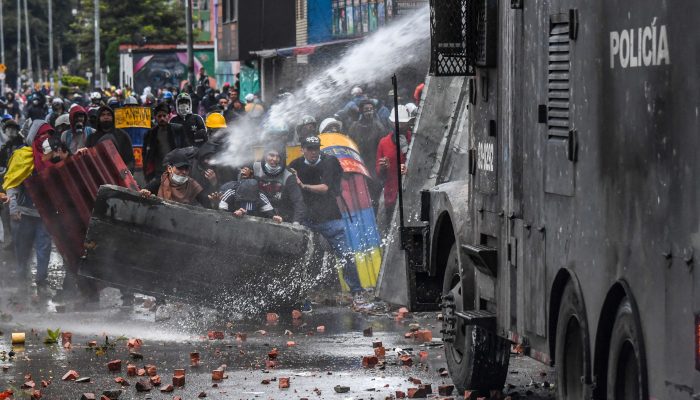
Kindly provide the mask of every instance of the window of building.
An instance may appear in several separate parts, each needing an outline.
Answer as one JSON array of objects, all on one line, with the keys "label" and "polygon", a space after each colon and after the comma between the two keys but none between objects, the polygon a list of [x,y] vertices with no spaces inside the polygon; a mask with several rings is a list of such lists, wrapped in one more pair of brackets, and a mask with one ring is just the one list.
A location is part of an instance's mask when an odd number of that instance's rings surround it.
[{"label": "window of building", "polygon": [[224,23],[237,21],[238,9],[238,0],[222,0],[222,18]]}]

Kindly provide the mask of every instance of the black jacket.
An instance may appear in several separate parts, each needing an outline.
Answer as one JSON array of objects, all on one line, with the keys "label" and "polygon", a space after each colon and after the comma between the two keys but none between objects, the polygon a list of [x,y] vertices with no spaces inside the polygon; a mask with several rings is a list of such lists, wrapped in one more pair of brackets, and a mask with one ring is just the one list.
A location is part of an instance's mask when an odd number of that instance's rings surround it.
[{"label": "black jacket", "polygon": [[[147,181],[160,176],[164,170],[162,163],[165,154],[159,154],[158,137],[158,132],[159,128],[157,125],[148,131],[144,137],[143,160],[143,167],[144,175]],[[182,125],[170,123],[167,126],[167,133],[169,144],[171,150],[187,147],[192,145],[189,140],[187,135]]]},{"label": "black jacket", "polygon": [[205,123],[201,116],[192,113],[183,117],[179,115],[174,116],[170,121],[171,124],[175,124],[182,125],[188,140],[190,144],[196,147],[199,147],[205,143],[208,138]]},{"label": "black jacket", "polygon": [[[134,168],[134,158],[132,142],[129,135],[124,131],[113,126],[110,130],[106,131],[99,126],[98,126],[95,132],[86,138],[86,147],[90,148],[105,140],[112,140],[116,148],[127,167],[133,172]],[[103,110],[107,110],[112,113],[113,118],[114,116],[114,112],[109,106],[101,106],[98,110],[98,116]]]}]

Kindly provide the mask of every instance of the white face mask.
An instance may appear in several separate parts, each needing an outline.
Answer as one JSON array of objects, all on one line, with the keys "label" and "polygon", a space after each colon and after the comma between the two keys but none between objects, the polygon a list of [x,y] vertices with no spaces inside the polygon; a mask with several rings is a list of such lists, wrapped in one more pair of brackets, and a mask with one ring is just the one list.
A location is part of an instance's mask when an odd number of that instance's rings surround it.
[{"label": "white face mask", "polygon": [[189,177],[188,176],[184,176],[173,173],[171,173],[171,180],[174,184],[179,185],[181,185],[187,182]]},{"label": "white face mask", "polygon": [[177,111],[179,115],[186,115],[190,114],[191,110],[191,108],[189,104],[185,103],[178,104]]}]

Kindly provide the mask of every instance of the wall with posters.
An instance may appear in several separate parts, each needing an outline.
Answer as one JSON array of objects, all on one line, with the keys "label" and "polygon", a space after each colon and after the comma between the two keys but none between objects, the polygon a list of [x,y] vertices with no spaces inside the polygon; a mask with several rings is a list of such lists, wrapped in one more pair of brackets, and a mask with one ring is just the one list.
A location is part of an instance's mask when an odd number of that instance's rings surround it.
[{"label": "wall with posters", "polygon": [[394,15],[394,0],[332,0],[332,34],[334,38],[340,38],[362,36],[368,33],[373,32],[386,24]]}]

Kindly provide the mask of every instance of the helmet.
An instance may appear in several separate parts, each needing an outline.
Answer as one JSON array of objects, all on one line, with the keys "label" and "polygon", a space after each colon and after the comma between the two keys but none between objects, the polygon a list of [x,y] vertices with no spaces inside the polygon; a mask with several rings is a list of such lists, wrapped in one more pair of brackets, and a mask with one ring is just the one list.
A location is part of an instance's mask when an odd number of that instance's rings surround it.
[{"label": "helmet", "polygon": [[173,97],[173,96],[172,92],[166,90],[166,91],[163,92],[162,98],[165,100],[172,99]]},{"label": "helmet", "polygon": [[[399,105],[398,108],[399,122],[402,123],[408,122],[411,120],[412,116],[405,105]],[[395,117],[396,109],[392,109],[389,119],[392,123],[395,123]]]},{"label": "helmet", "polygon": [[116,97],[110,97],[107,102],[107,104],[111,107],[118,105],[119,102]]},{"label": "helmet", "polygon": [[4,122],[8,120],[12,120],[13,118],[11,114],[6,114],[2,115],[2,119],[1,117],[2,122]]},{"label": "helmet", "polygon": [[299,124],[299,126],[301,126],[309,124],[315,124],[317,123],[316,119],[312,116],[308,115],[304,115],[306,116],[303,116]]},{"label": "helmet", "polygon": [[62,99],[58,97],[54,97],[52,101],[52,106],[55,105],[64,105],[64,103]]},{"label": "helmet", "polygon": [[69,114],[65,113],[64,113],[57,118],[55,122],[55,127],[58,127],[62,125],[70,125],[70,123]]},{"label": "helmet", "polygon": [[334,118],[330,117],[323,120],[319,126],[319,131],[320,133],[324,133],[329,126],[334,125],[338,126],[336,130],[328,131],[331,132],[338,132],[343,129],[342,128],[342,123]]},{"label": "helmet", "polygon": [[128,96],[125,101],[125,105],[138,105],[138,103],[137,99],[133,96]]},{"label": "helmet", "polygon": [[[191,98],[189,94],[185,92],[181,92],[177,97],[176,102],[178,104],[181,102],[187,102],[191,103]],[[164,97],[165,99],[165,95],[164,93]],[[172,98],[172,93],[171,96]]]},{"label": "helmet", "polygon": [[358,86],[352,87],[351,94],[353,97],[360,96],[363,94],[363,89]]},{"label": "helmet", "polygon": [[249,103],[249,102],[253,102],[255,98],[254,94],[250,93],[245,96],[245,101]]},{"label": "helmet", "polygon": [[411,117],[415,117],[416,116],[418,107],[413,103],[407,103],[405,106]]},{"label": "helmet", "polygon": [[121,96],[123,93],[124,92],[120,89],[118,89],[115,91],[115,95],[117,96]]},{"label": "helmet", "polygon": [[90,100],[93,101],[97,101],[101,100],[102,95],[98,92],[92,92],[90,95]]},{"label": "helmet", "polygon": [[208,115],[206,119],[206,123],[205,124],[207,128],[225,128],[227,127],[225,119],[223,115],[219,113],[215,112],[213,112]]}]

